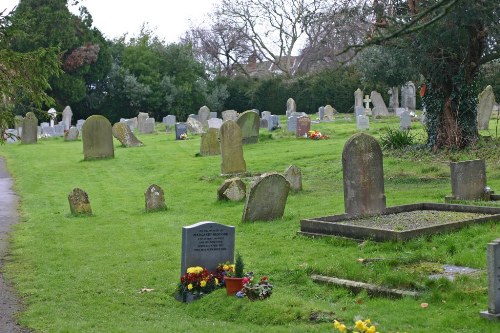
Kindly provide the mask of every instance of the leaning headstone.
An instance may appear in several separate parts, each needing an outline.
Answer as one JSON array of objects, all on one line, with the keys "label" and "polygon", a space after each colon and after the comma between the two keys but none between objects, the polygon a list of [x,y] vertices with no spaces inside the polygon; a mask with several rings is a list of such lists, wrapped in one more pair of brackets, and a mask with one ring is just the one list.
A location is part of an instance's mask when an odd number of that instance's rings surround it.
[{"label": "leaning headstone", "polygon": [[24,144],[36,144],[37,142],[37,130],[38,120],[34,113],[32,112],[28,112],[25,117],[23,121],[22,128],[23,128],[21,138],[21,142]]},{"label": "leaning headstone", "polygon": [[357,129],[360,130],[369,130],[370,123],[369,122],[369,117],[365,115],[361,115],[356,117]]},{"label": "leaning headstone", "polygon": [[477,109],[477,116],[478,130],[487,130],[489,127],[489,123],[495,101],[495,96],[492,88],[489,84],[482,93],[479,94],[479,103]]},{"label": "leaning headstone", "polygon": [[223,122],[222,119],[218,118],[214,117],[216,118],[212,118],[208,119],[207,124],[208,122],[208,127],[211,128],[219,129]]},{"label": "leaning headstone", "polygon": [[232,226],[228,226],[209,221],[205,221],[190,225],[182,228],[181,270],[181,276],[186,273],[187,268],[195,266],[199,266],[205,268],[209,271],[215,271],[218,265],[225,262],[234,262],[235,236],[235,228]]},{"label": "leaning headstone", "polygon": [[298,118],[297,119],[296,136],[297,138],[302,137],[307,137],[307,135],[311,128],[311,121],[309,117],[302,116]]},{"label": "leaning headstone", "polygon": [[296,104],[293,98],[289,98],[287,101],[286,106],[287,107],[286,112],[286,116],[288,117],[292,114],[290,113],[296,112]]},{"label": "leaning headstone", "polygon": [[238,112],[234,110],[227,110],[222,112],[222,117],[223,121],[231,120],[236,121],[238,118]]},{"label": "leaning headstone", "polygon": [[370,97],[371,101],[373,105],[372,114],[374,117],[379,116],[387,116],[388,114],[388,110],[384,101],[380,93],[376,92],[377,91],[372,91]]},{"label": "leaning headstone", "polygon": [[416,90],[415,86],[413,82],[409,81],[401,88],[401,107],[409,109],[407,110],[413,113],[416,109]]},{"label": "leaning headstone", "polygon": [[344,197],[345,212],[352,217],[360,216],[381,214],[386,209],[386,200],[384,190],[383,159],[382,151],[376,139],[369,135],[363,133],[359,133],[352,136],[345,144],[342,154]]},{"label": "leaning headstone", "polygon": [[401,114],[400,119],[400,129],[405,130],[409,129],[411,126],[411,115],[409,111],[405,111]]},{"label": "leaning headstone", "polygon": [[485,160],[477,159],[478,160],[473,160],[458,162],[450,162],[452,195],[451,199],[456,200],[481,200],[485,194],[485,188],[487,184],[486,177],[486,167]]},{"label": "leaning headstone", "polygon": [[140,112],[139,113],[137,117],[137,127],[140,133],[143,133],[143,126],[145,122],[149,117],[148,113]]},{"label": "leaning headstone", "polygon": [[217,192],[218,200],[221,201],[225,200],[234,201],[239,201],[244,199],[246,195],[246,184],[238,177],[225,180],[223,184],[219,188]]},{"label": "leaning headstone", "polygon": [[163,189],[159,186],[155,184],[151,184],[146,190],[144,194],[145,198],[145,212],[152,212],[161,210],[165,210],[166,208],[164,193]]},{"label": "leaning headstone", "polygon": [[294,191],[302,191],[302,177],[300,168],[296,166],[292,165],[290,165],[285,171],[283,175],[290,185],[290,188]]},{"label": "leaning headstone", "polygon": [[71,124],[73,113],[70,106],[66,106],[62,113],[62,122],[64,126],[64,130],[67,131],[71,126]]},{"label": "leaning headstone", "polygon": [[297,121],[298,117],[296,116],[291,116],[287,118],[287,130],[290,132],[296,132],[297,126]]},{"label": "leaning headstone", "polygon": [[153,118],[147,118],[144,122],[142,126],[142,132],[140,133],[146,134],[150,134],[154,133],[155,129],[155,119]]},{"label": "leaning headstone", "polygon": [[215,128],[209,128],[206,133],[202,134],[200,146],[200,155],[205,156],[220,155],[219,131],[219,130]]},{"label": "leaning headstone", "polygon": [[494,242],[488,243],[487,248],[487,265],[488,287],[488,310],[480,312],[481,317],[491,320],[500,320],[500,239],[496,239]]},{"label": "leaning headstone", "polygon": [[257,143],[259,138],[260,119],[258,114],[252,111],[244,111],[240,116],[236,122],[241,129],[242,139],[243,144],[250,144]]},{"label": "leaning headstone", "polygon": [[203,106],[199,109],[198,114],[198,121],[200,121],[203,127],[208,127],[208,120],[210,117],[210,110],[207,106]]},{"label": "leaning headstone", "polygon": [[79,132],[77,128],[73,126],[71,126],[68,131],[65,132],[64,136],[64,140],[67,141],[74,141],[78,140],[79,134]]},{"label": "leaning headstone", "polygon": [[89,200],[88,195],[85,191],[79,188],[74,188],[68,195],[68,202],[69,200],[70,210],[72,215],[92,215],[92,211]]},{"label": "leaning headstone", "polygon": [[326,105],[324,109],[324,115],[323,120],[330,121],[332,121],[334,117],[335,109],[330,105]]},{"label": "leaning headstone", "polygon": [[276,115],[272,115],[268,117],[268,129],[270,132],[275,130],[279,128],[280,128],[279,118],[280,117]]},{"label": "leaning headstone", "polygon": [[185,123],[177,123],[176,122],[175,127],[176,140],[182,140],[184,135],[187,135],[187,127]]},{"label": "leaning headstone", "polygon": [[186,125],[191,134],[202,134],[206,131],[204,131],[202,123],[195,118],[193,117],[188,117],[187,122],[186,120]]},{"label": "leaning headstone", "polygon": [[110,158],[114,158],[114,152],[112,130],[109,120],[103,116],[99,115],[91,115],[85,122],[82,128],[82,136],[83,146],[84,160],[89,160]]},{"label": "leaning headstone", "polygon": [[354,93],[354,101],[355,99],[354,107],[363,106],[363,92],[358,88]]},{"label": "leaning headstone", "polygon": [[219,135],[220,139],[221,157],[221,174],[229,174],[246,173],[246,164],[243,155],[241,128],[232,120],[228,120],[221,126]]},{"label": "leaning headstone", "polygon": [[275,173],[271,173],[269,174],[264,174],[252,183],[245,204],[242,221],[273,220],[274,219],[281,218],[283,215],[290,187],[290,183],[282,175]]},{"label": "leaning headstone", "polygon": [[137,138],[126,123],[118,122],[113,125],[112,129],[112,133],[115,138],[120,141],[121,145],[125,147],[136,147],[143,146],[143,143],[139,140]]}]

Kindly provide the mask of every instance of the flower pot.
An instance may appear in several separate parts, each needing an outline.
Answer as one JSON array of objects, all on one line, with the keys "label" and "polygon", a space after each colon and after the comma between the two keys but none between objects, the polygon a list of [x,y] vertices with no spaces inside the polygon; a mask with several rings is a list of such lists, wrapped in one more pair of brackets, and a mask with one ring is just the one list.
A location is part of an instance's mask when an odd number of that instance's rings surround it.
[{"label": "flower pot", "polygon": [[227,295],[234,295],[243,288],[243,278],[227,277],[226,276],[224,280],[225,282]]}]

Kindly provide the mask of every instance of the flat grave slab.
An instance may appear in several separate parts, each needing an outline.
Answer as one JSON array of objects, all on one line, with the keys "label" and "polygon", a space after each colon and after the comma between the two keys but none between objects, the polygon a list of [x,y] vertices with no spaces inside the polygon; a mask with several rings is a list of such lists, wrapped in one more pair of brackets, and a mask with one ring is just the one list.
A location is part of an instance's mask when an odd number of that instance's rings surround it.
[{"label": "flat grave slab", "polygon": [[354,217],[348,214],[343,214],[300,220],[300,234],[311,236],[339,236],[356,239],[371,239],[377,241],[404,241],[424,235],[446,232],[464,227],[471,224],[500,221],[500,207],[475,206],[452,204],[428,203],[418,203],[407,205],[397,206],[386,208],[382,214],[359,217]]}]

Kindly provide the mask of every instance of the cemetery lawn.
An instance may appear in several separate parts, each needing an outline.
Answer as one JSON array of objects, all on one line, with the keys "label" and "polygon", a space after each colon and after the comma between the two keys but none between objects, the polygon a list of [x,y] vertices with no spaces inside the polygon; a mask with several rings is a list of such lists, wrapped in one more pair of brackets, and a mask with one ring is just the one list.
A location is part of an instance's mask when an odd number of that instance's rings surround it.
[{"label": "cemetery lawn", "polygon": [[[352,326],[355,318],[371,319],[379,332],[496,332],[500,326],[479,317],[479,312],[487,309],[486,244],[499,237],[500,228],[495,222],[472,226],[455,232],[419,238],[405,243],[364,241],[360,242],[338,238],[310,238],[298,235],[300,219],[344,213],[341,156],[344,143],[356,131],[355,122],[339,119],[332,123],[312,124],[312,128],[330,136],[328,140],[297,139],[283,130],[271,133],[261,129],[260,143],[243,146],[248,173],[254,175],[266,172],[283,172],[291,163],[302,169],[304,191],[289,194],[283,219],[267,222],[241,223],[244,202],[218,202],[216,191],[221,184],[219,156],[197,157],[201,137],[195,136],[185,141],[175,141],[173,132],[165,134],[160,124],[157,134],[137,136],[146,146],[135,148],[122,148],[115,139],[115,159],[83,162],[82,141],[64,142],[62,138],[45,139],[34,145],[9,144],[0,147],[0,154],[6,158],[7,166],[15,180],[15,190],[20,196],[20,220],[11,233],[11,254],[5,266],[7,278],[13,282],[25,304],[25,311],[18,315],[21,324],[38,332],[186,332],[223,330],[227,332],[332,332],[334,318]],[[236,248],[243,256],[246,268],[258,276],[267,275],[274,285],[273,295],[267,300],[254,302],[225,295],[225,290],[218,290],[194,303],[184,304],[172,298],[180,276],[181,228],[201,221],[211,221],[236,227]],[[465,152],[444,152],[434,155],[422,149],[414,148],[396,152],[384,151],[385,190],[388,207],[419,202],[444,202],[444,197],[451,193],[449,161],[486,157],[488,186],[500,192],[499,139],[493,139]],[[353,293],[343,288],[314,283],[310,278],[312,273],[422,292],[421,298],[392,299]],[[82,188],[88,193],[94,217],[70,217],[67,196],[74,187]],[[144,192],[150,184],[158,184],[165,192],[167,211],[144,213]],[[439,272],[443,263],[481,269],[479,274],[458,277],[452,282],[446,279],[430,280],[427,275]],[[395,118],[371,121],[369,133],[379,139],[388,128],[397,128],[400,122]],[[424,142],[425,134],[418,123],[413,123],[420,142]],[[359,262],[363,259],[384,258],[380,260]],[[153,290],[141,292],[144,287]]]}]

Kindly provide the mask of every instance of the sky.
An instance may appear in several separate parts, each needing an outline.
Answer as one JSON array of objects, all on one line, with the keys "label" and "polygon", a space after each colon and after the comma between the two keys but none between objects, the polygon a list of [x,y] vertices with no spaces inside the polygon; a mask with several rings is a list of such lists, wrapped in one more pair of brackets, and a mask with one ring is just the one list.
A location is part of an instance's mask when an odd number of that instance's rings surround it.
[{"label": "sky", "polygon": [[[111,39],[122,36],[126,32],[129,37],[136,36],[140,30],[142,24],[147,22],[150,28],[154,30],[155,35],[162,39],[167,43],[173,43],[178,42],[180,37],[183,36],[185,31],[189,30],[190,25],[196,26],[208,20],[206,16],[212,9],[214,5],[221,2],[221,0],[142,0],[138,1],[122,0],[81,0],[80,5],[86,6],[93,19],[93,25],[103,33],[105,37]],[[10,10],[20,2],[17,0],[0,0],[0,12],[6,8]],[[70,9],[73,13],[78,14],[77,9]]]}]

